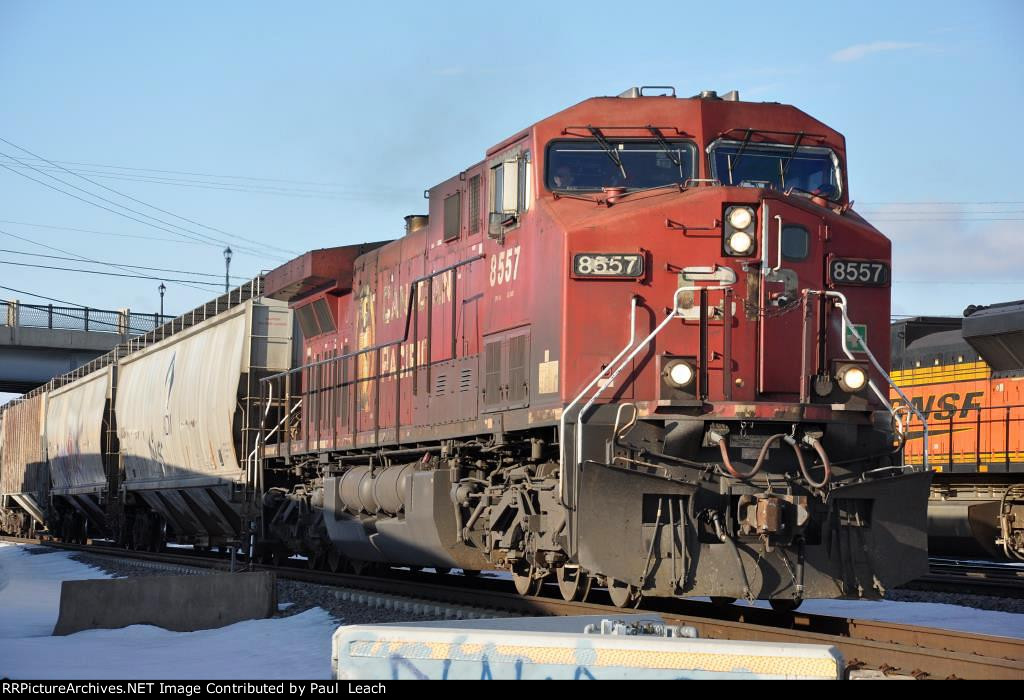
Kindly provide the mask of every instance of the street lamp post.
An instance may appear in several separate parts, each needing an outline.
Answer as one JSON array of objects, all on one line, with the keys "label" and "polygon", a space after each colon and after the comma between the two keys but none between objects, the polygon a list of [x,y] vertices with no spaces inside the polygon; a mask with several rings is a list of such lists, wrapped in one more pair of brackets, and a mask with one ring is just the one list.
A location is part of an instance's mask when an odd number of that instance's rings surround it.
[{"label": "street lamp post", "polygon": [[164,309],[164,297],[166,289],[165,285],[162,281],[158,288],[159,293],[160,297],[160,323],[163,323]]},{"label": "street lamp post", "polygon": [[229,274],[230,268],[230,264],[232,255],[232,251],[230,247],[226,247],[223,252],[225,260],[225,293],[229,292],[230,288]]}]

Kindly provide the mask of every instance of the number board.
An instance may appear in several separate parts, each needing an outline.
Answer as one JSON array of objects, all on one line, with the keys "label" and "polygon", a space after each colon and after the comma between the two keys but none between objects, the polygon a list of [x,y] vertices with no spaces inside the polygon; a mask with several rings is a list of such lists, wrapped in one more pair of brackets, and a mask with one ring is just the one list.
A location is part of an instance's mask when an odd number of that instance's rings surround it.
[{"label": "number board", "polygon": [[644,276],[644,255],[640,253],[576,253],[573,258],[572,276],[576,277],[591,278],[638,278]]},{"label": "number board", "polygon": [[889,285],[891,276],[890,268],[887,263],[878,261],[841,259],[837,258],[829,261],[829,281],[836,285],[885,286]]}]

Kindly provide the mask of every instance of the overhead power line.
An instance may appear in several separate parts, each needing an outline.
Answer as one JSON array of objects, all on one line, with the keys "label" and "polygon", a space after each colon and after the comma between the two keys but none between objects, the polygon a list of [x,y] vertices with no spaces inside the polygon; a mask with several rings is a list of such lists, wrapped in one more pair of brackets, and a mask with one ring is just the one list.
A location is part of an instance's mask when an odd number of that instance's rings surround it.
[{"label": "overhead power line", "polygon": [[[127,219],[167,232],[179,237],[219,245],[225,242],[217,241],[208,237],[204,240],[198,236],[180,232],[166,226],[155,224],[87,199],[13,168],[1,162],[0,166],[18,175],[38,183],[48,188]],[[84,192],[88,195],[148,218],[165,223],[161,220],[112,201],[99,195],[91,193],[54,176],[42,173],[73,188]],[[243,250],[257,256],[267,256],[265,252],[246,247],[236,246],[238,250]],[[190,231],[174,224],[167,224],[179,228],[185,231]],[[281,260],[280,256],[271,256]]]},{"label": "overhead power line", "polygon": [[864,205],[875,205],[879,206],[902,205],[963,205],[967,206],[984,205],[1023,205],[1024,201],[951,201],[947,200],[943,201],[862,201],[857,203]]},{"label": "overhead power line", "polygon": [[0,141],[48,164],[64,171],[89,183],[149,208],[199,227],[236,239],[259,245],[272,250],[277,250],[292,255],[299,254],[294,251],[247,238],[238,234],[232,234],[217,228],[209,226],[153,205],[85,177],[52,162],[25,148],[0,137]]},{"label": "overhead power line", "polygon": [[[104,264],[94,259],[74,253],[64,249],[49,245],[0,229],[0,235],[4,235],[19,240],[50,250],[74,257],[83,262],[87,262],[95,264]],[[173,283],[206,293],[208,291],[201,287],[197,287],[187,282],[179,282],[175,281]],[[111,263],[110,266],[126,272],[132,272],[132,270]],[[163,280],[167,282],[172,280]]]},{"label": "overhead power line", "polygon": [[[117,268],[130,268],[130,269],[172,273],[214,278],[222,281],[224,277],[222,274],[197,272],[192,271],[135,265],[123,263],[114,263],[106,261],[90,261],[96,264],[109,266]],[[0,253],[8,253],[33,257],[82,262],[82,258],[51,255],[8,249],[0,248]],[[246,281],[251,278],[241,276],[232,275],[231,279]]]},{"label": "overhead power line", "polygon": [[[287,187],[260,184],[241,181],[225,181],[184,178],[124,172],[115,172],[75,168],[70,171],[80,175],[86,174],[104,179],[191,188],[309,199],[341,200],[345,201],[360,200],[383,200],[410,195],[408,190],[362,190],[346,189],[342,190]],[[38,169],[49,172],[57,172],[61,169],[40,165]],[[13,167],[25,167],[19,164],[8,162]]]},{"label": "overhead power line", "polygon": [[[94,198],[164,225],[213,241],[230,246],[230,241],[216,238],[137,210],[75,185],[50,173],[44,171],[10,154],[0,152],[0,156],[10,159],[23,166]],[[297,254],[292,251],[224,232],[160,208],[85,177],[64,168],[60,168],[69,174],[91,184],[149,208],[208,230],[224,234],[228,237],[250,242],[260,246],[267,250],[277,250],[290,255]],[[0,166],[10,171],[33,180],[41,182],[8,164],[0,162]],[[0,137],[0,142],[6,143],[48,163],[46,160],[26,149]],[[236,247],[249,250],[259,254],[267,254],[265,250],[258,250],[235,242]],[[175,235],[185,235],[177,231],[168,230]],[[51,189],[56,189],[66,194],[70,193],[51,186]],[[150,222],[139,222],[152,226]]]},{"label": "overhead power line", "polygon": [[[103,168],[111,170],[123,170],[127,171],[214,178],[226,180],[235,180],[292,184],[343,190],[351,188],[340,183],[322,182],[303,180],[236,175],[215,174],[204,172],[186,171],[100,164],[88,162],[52,160],[56,164],[79,166],[83,166],[91,168]],[[376,188],[372,191],[380,191]],[[393,190],[397,193],[401,190]]]},{"label": "overhead power line", "polygon": [[55,270],[115,277],[145,279],[159,281],[198,284],[217,287],[222,286],[222,283],[214,282],[207,282],[195,280],[170,279],[168,278],[134,274],[110,272],[44,265],[14,261],[0,260],[0,264],[24,267]]},{"label": "overhead power line", "polygon": [[49,301],[76,307],[81,308],[87,308],[87,307],[76,303],[50,297],[31,292],[8,287],[0,285],[0,289],[13,292],[24,295]]},{"label": "overhead power line", "polygon": [[175,238],[169,238],[136,234],[128,234],[96,230],[62,226],[40,224],[20,221],[6,220],[0,220],[0,224],[9,224],[39,228],[86,233],[98,235],[154,241],[171,242],[178,244],[203,245],[220,248],[217,244],[206,241],[191,241]]}]

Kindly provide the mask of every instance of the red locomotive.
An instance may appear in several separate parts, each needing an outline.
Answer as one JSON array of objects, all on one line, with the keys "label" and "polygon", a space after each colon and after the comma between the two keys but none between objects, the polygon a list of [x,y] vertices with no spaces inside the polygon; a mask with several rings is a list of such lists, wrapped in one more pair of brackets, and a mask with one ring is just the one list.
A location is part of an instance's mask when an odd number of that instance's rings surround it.
[{"label": "red locomotive", "polygon": [[926,507],[930,474],[899,464],[886,394],[890,297],[890,241],[851,209],[844,136],[790,105],[742,102],[735,93],[678,99],[673,90],[633,88],[620,96],[589,99],[541,121],[488,149],[483,160],[429,190],[429,216],[408,216],[405,236],[396,241],[311,251],[266,276],[265,296],[290,303],[301,331],[301,361],[262,382],[258,548],[263,554],[299,551],[334,568],[379,564],[512,570],[519,591],[532,592],[553,575],[566,599],[581,597],[596,581],[622,606],[642,595],[750,597],[790,606],[804,597],[875,596],[926,571]]}]

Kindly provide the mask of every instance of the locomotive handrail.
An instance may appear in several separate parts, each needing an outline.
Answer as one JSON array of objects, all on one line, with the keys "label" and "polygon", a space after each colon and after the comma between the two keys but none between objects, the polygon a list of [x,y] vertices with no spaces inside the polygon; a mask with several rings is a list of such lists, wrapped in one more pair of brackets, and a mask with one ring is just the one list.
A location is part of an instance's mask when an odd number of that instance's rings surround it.
[{"label": "locomotive handrail", "polygon": [[[264,377],[260,379],[261,396],[272,383],[283,379],[287,384],[282,394],[286,412],[291,415],[291,393],[287,388],[290,377],[297,375],[301,378],[303,374],[330,365],[337,367],[369,353],[376,353],[373,376],[360,377],[357,366],[355,376],[352,380],[333,381],[330,389],[338,388],[343,389],[366,382],[376,382],[374,397],[374,430],[379,431],[378,419],[380,398],[380,380],[387,377],[401,377],[404,372],[412,371],[415,391],[416,372],[420,366],[418,350],[414,350],[411,368],[403,368],[401,353],[397,353],[397,361],[394,371],[380,373],[380,350],[400,345],[408,342],[413,321],[415,303],[419,294],[419,284],[428,283],[428,333],[426,362],[428,383],[430,379],[431,360],[429,315],[433,304],[431,290],[434,278],[445,273],[453,272],[452,295],[453,321],[455,317],[455,270],[485,258],[486,254],[482,253],[422,275],[410,281],[403,334],[401,338],[376,344],[337,356],[322,359]],[[324,389],[320,385],[314,389],[303,383],[302,395],[318,394]],[[395,441],[397,444],[400,414],[396,403],[395,420]],[[453,322],[452,355],[454,359],[456,348]],[[358,422],[351,428],[353,436],[358,432]],[[291,452],[291,438],[286,441],[289,455]],[[318,403],[306,406],[317,412]],[[396,391],[396,402],[400,399],[400,392]],[[336,438],[336,424],[332,430]],[[353,417],[357,413],[353,404]],[[320,430],[318,426],[317,433],[319,442]],[[316,413],[318,423],[320,418]],[[418,322],[418,308],[416,314]]]},{"label": "locomotive handrail", "polygon": [[[687,292],[724,290],[730,288],[731,284],[707,285],[690,285],[679,287],[673,295],[672,309],[661,323],[647,336],[639,344],[628,346],[606,367],[601,370],[588,386],[563,412],[563,431],[565,414],[576,403],[612,368],[611,374],[579,412],[577,416],[575,432],[574,476],[578,473],[578,468],[581,464],[582,438],[580,427],[587,411],[605,388],[612,384],[615,379],[636,356],[673,320],[681,317],[680,300],[681,294]],[[560,446],[563,462],[560,471],[560,483],[563,480],[564,466],[564,432],[560,437]],[[634,329],[635,327],[635,305],[636,297],[633,297],[633,305]],[[576,486],[574,477],[574,496],[576,495]],[[563,499],[567,501],[566,494],[562,493]],[[632,348],[628,355],[621,357]],[[564,482],[559,485],[564,488]]]},{"label": "locomotive handrail", "polygon": [[[869,348],[865,339],[850,320],[847,313],[848,301],[843,293],[836,291],[825,291],[823,295],[835,299],[835,305],[840,311],[844,326],[841,336],[841,347],[847,358],[851,360],[856,360],[847,344],[846,330],[850,331],[859,343],[860,347],[874,367],[884,378],[922,423],[923,437],[923,466],[926,471],[930,470],[928,455],[928,429],[927,420],[923,413],[914,405],[877,360]],[[897,415],[888,397],[881,392],[873,380],[869,378],[868,383],[872,390],[894,417]]]},{"label": "locomotive handrail", "polygon": [[[563,410],[560,417],[559,446],[560,451],[559,492],[564,504],[568,506],[566,495],[564,491],[564,477],[566,461],[566,447],[565,442],[567,421],[566,416],[600,380],[609,367],[619,360],[622,356],[632,348],[636,338],[636,312],[638,296],[634,294],[631,298],[630,327],[630,336],[627,344],[606,367],[602,368],[594,378]],[[575,423],[579,425],[579,417]],[[578,454],[573,457],[578,458]]]},{"label": "locomotive handrail", "polygon": [[[959,408],[940,407],[929,409],[921,409],[923,414],[944,427],[948,426],[947,449],[934,448],[929,456],[942,463],[952,472],[955,464],[969,462],[965,457],[972,457],[976,468],[980,470],[983,463],[990,465],[1001,461],[1009,473],[1011,464],[1011,455],[1017,454],[1011,448],[1012,425],[1024,424],[1024,403],[986,406],[966,406]],[[953,439],[957,426],[970,426],[964,430],[973,430],[975,443],[973,452],[966,450],[954,450]],[[1004,448],[1001,454],[990,442],[988,452],[982,451],[983,429],[992,430],[998,426],[1002,428],[1002,439]],[[907,442],[919,440],[924,435],[907,438]],[[993,435],[989,432],[987,440],[994,440]],[[948,417],[936,417],[936,414],[948,414]],[[1014,417],[1013,412],[1016,408],[1018,415]],[[985,411],[989,417],[982,418]],[[1003,417],[994,417],[997,412]],[[973,412],[974,418],[968,416]]]},{"label": "locomotive handrail", "polygon": [[[297,367],[264,377],[260,381],[265,382],[318,366],[353,358],[365,353],[377,351],[407,341],[411,324],[413,306],[418,285],[440,275],[485,258],[486,254],[480,254],[432,272],[410,281],[409,300],[407,304],[406,320],[403,337],[398,339],[377,344],[353,351],[342,355],[304,364]],[[354,381],[348,384],[358,383]],[[388,376],[396,373],[392,372]]]}]

